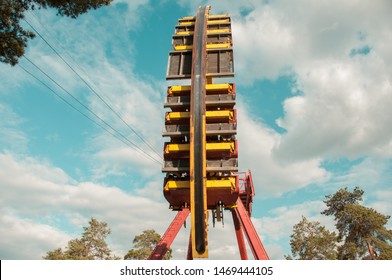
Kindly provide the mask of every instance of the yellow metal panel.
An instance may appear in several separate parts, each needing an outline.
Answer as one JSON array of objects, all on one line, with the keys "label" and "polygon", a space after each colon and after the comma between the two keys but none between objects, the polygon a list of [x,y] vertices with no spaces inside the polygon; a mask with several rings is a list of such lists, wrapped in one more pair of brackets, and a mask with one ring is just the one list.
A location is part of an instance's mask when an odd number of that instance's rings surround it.
[{"label": "yellow metal panel", "polygon": [[231,43],[229,42],[225,42],[227,43],[219,43],[211,44],[207,44],[207,49],[212,49],[229,48],[231,47]]},{"label": "yellow metal panel", "polygon": [[181,35],[193,35],[194,33],[194,31],[179,31],[174,34]]},{"label": "yellow metal panel", "polygon": [[[219,29],[211,29],[207,30],[207,34],[225,33],[229,33],[231,32],[230,28],[223,28]],[[179,35],[192,35],[196,32],[192,31],[177,31],[176,34]]]},{"label": "yellow metal panel", "polygon": [[193,46],[194,45],[177,45],[173,47],[175,48],[173,49],[178,50],[192,50]]},{"label": "yellow metal panel", "polygon": [[171,122],[169,121],[176,120],[190,118],[190,112],[167,112],[166,115],[166,121]]},{"label": "yellow metal panel", "polygon": [[176,86],[172,86],[168,88],[168,95],[175,95],[185,91],[189,91],[190,93],[191,86],[187,86],[175,85]]},{"label": "yellow metal panel", "polygon": [[179,25],[194,25],[195,22],[193,21],[183,21],[179,22]]},{"label": "yellow metal panel", "polygon": [[194,21],[196,17],[194,16],[185,16],[181,18],[181,20],[185,20],[192,21],[193,20]]},{"label": "yellow metal panel", "polygon": [[183,189],[189,189],[190,187],[190,182],[188,181],[183,181],[169,180],[165,185],[165,189],[166,191],[170,190]]},{"label": "yellow metal panel", "polygon": [[209,15],[208,19],[221,18],[229,18],[229,14],[225,13],[227,14],[217,14]]},{"label": "yellow metal panel", "polygon": [[[229,42],[225,42],[227,43],[221,43],[207,44],[207,49],[216,49],[229,48],[231,47],[231,43]],[[176,50],[192,50],[193,46],[194,45],[175,45],[174,48]]]},{"label": "yellow metal panel", "polygon": [[207,151],[230,151],[232,154],[235,150],[235,143],[233,142],[224,142],[222,143],[207,143],[206,146]]},{"label": "yellow metal panel", "polygon": [[207,111],[206,114],[207,119],[210,118],[217,118],[221,117],[222,118],[226,118],[230,120],[233,120],[234,118],[234,112],[230,110],[220,110],[216,111]]},{"label": "yellow metal panel", "polygon": [[[234,112],[231,110],[218,110],[216,111],[207,111],[206,113],[206,117],[207,119],[212,118],[225,118],[229,120],[234,120]],[[184,119],[189,119],[190,117],[190,112],[167,112],[166,115],[166,120],[167,122]]]},{"label": "yellow metal panel", "polygon": [[226,90],[230,93],[232,92],[233,88],[232,84],[226,83],[228,84],[207,84],[206,88],[208,92],[208,90]]},{"label": "yellow metal panel", "polygon": [[[218,143],[206,143],[206,150],[209,151],[230,151],[232,154],[235,150],[235,142],[222,142]],[[190,149],[190,144],[181,144],[169,143],[168,145],[167,143],[165,150],[165,154],[172,153],[189,151]]]},{"label": "yellow metal panel", "polygon": [[208,20],[208,24],[224,23],[226,23],[230,22],[230,19],[228,18],[224,18],[226,19],[210,19]]},{"label": "yellow metal panel", "polygon": [[233,190],[237,189],[236,188],[236,178],[234,177],[227,177],[229,178],[224,178],[217,180],[207,180],[207,188],[229,188]]},{"label": "yellow metal panel", "polygon": [[[236,188],[236,177],[226,177],[228,178],[217,179],[207,180],[206,183],[206,187],[210,189],[215,188],[229,188],[233,190]],[[165,190],[188,189],[190,188],[190,181],[169,180],[165,185]]]},{"label": "yellow metal panel", "polygon": [[189,151],[190,149],[190,145],[188,144],[167,144],[165,148],[165,154],[180,152]]},{"label": "yellow metal panel", "polygon": [[[232,84],[228,83],[224,84],[207,84],[206,86],[206,90],[209,91],[220,91],[218,90],[227,91],[228,93],[232,93],[233,89],[233,88]],[[186,92],[190,92],[190,88],[192,88],[188,85],[175,85],[169,87],[167,92],[169,96],[176,95],[186,91]]]},{"label": "yellow metal panel", "polygon": [[225,33],[229,33],[232,31],[228,28],[223,28],[221,29],[213,29],[207,30],[207,34],[212,34]]}]

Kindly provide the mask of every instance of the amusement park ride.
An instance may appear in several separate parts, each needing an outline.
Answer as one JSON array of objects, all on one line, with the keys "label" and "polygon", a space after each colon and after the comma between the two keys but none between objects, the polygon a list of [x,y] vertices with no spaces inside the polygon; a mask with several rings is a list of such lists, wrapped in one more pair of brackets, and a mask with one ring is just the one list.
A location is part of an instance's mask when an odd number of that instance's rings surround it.
[{"label": "amusement park ride", "polygon": [[241,259],[248,259],[243,232],[255,259],[266,260],[268,256],[250,218],[251,217],[254,188],[250,170],[246,173],[238,173],[238,145],[235,137],[237,124],[235,104],[236,100],[236,88],[234,83],[213,83],[213,78],[234,77],[231,23],[229,15],[210,15],[210,6],[198,8],[197,15],[179,19],[172,42],[174,50],[170,52],[166,76],[167,80],[190,79],[190,85],[174,85],[168,87],[164,107],[170,109],[166,114],[163,136],[170,139],[164,146],[164,162],[163,171],[166,175],[164,181],[164,195],[171,207],[177,214],[160,241],[148,259],[162,259],[188,216],[191,215],[191,231],[188,249],[187,259],[208,258],[208,211],[212,211],[212,222],[223,222],[224,210],[231,211]]}]

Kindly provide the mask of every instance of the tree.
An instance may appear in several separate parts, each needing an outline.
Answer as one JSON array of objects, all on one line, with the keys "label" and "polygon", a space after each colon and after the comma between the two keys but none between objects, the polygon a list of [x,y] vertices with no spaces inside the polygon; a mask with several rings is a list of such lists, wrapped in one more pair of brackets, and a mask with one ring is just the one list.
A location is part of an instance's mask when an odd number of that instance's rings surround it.
[{"label": "tree", "polygon": [[[301,221],[293,227],[293,233],[291,236],[290,244],[292,253],[295,258],[298,254],[299,260],[331,260],[336,259],[337,255],[337,244],[336,246],[337,238],[336,233],[332,232],[328,230],[317,221],[309,221],[303,216]],[[286,256],[286,259],[294,259],[290,256]]]},{"label": "tree", "polygon": [[[338,259],[356,259],[360,258],[381,259],[392,259],[392,231],[385,228],[390,216],[382,214],[371,208],[366,207],[359,204],[365,192],[357,187],[351,192],[346,189],[348,188],[340,189],[334,194],[325,196],[328,199],[323,202],[327,205],[327,209],[320,213],[329,216],[334,216],[336,223],[336,227],[338,231],[338,240],[344,242],[338,249]],[[369,255],[366,256],[367,251]]]},{"label": "tree", "polygon": [[73,239],[68,242],[68,245],[64,251],[60,248],[47,252],[43,259],[50,260],[99,260],[118,259],[117,257],[111,255],[111,251],[108,246],[105,240],[107,236],[111,233],[111,231],[106,222],[100,222],[93,218],[89,221],[89,225],[87,227],[83,227],[84,231],[80,239]]},{"label": "tree", "polygon": [[[151,230],[144,230],[142,234],[135,236],[133,241],[133,245],[134,249],[129,250],[127,254],[124,257],[125,260],[143,260],[147,259],[150,254],[158,243],[162,237],[154,230],[150,229]],[[168,260],[172,258],[172,251],[170,248],[164,257],[165,260]]]},{"label": "tree", "polygon": [[[290,241],[291,249],[293,256],[299,255],[299,259],[339,259],[343,260],[354,259],[392,259],[392,230],[386,228],[390,216],[382,214],[371,208],[360,205],[364,191],[356,186],[352,192],[346,188],[340,189],[334,194],[326,195],[325,203],[328,208],[320,213],[335,218],[338,235],[328,231],[317,222],[309,222],[306,218],[302,217],[302,221],[294,226]],[[292,256],[286,256],[286,259],[292,259]]]},{"label": "tree", "polygon": [[81,242],[84,246],[84,255],[93,257],[93,259],[106,259],[110,258],[110,254],[111,250],[109,249],[105,240],[107,236],[111,233],[111,231],[106,222],[100,222],[92,218],[89,223],[89,227],[84,227],[84,231],[82,235]]},{"label": "tree", "polygon": [[347,190],[347,188],[342,189],[338,190],[335,194],[326,195],[327,200],[323,201],[327,206],[327,209],[321,212],[321,214],[328,215],[326,216],[335,215],[343,210],[349,204],[358,204],[362,199],[363,201],[362,196],[365,192],[358,187],[355,187],[353,191],[351,192]]},{"label": "tree", "polygon": [[114,0],[65,0],[2,0],[0,3],[0,62],[10,64],[13,66],[17,64],[20,57],[24,55],[27,42],[36,36],[33,32],[24,29],[20,23],[20,21],[24,19],[24,13],[29,10],[45,8],[52,8],[56,9],[58,15],[76,18],[80,15],[85,13],[92,9],[96,9],[109,4]]}]

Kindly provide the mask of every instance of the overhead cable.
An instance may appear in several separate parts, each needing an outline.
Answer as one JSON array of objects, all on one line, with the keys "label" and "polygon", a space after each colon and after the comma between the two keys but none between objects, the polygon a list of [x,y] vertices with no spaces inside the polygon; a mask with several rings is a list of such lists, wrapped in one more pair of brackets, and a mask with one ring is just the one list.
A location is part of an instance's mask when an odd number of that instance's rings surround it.
[{"label": "overhead cable", "polygon": [[[51,77],[43,70],[36,64],[23,54],[23,57],[49,79],[61,89],[70,96],[78,103],[108,127],[124,139],[120,139],[111,132],[107,131],[109,130],[105,128],[104,129],[124,143],[129,143],[126,145],[134,149],[138,152],[143,154],[161,166],[161,162],[156,159],[142,149],[136,144],[131,141],[125,136],[106,121],[104,120],[84,104],[80,100],[67,90]],[[23,70],[28,73],[36,79],[42,84],[53,92],[55,91],[52,89],[37,77],[27,70],[21,66]],[[82,112],[73,105],[72,105],[62,97],[60,97],[61,99],[84,116],[88,116]],[[89,117],[87,118],[91,120],[102,128],[104,127]],[[56,92],[55,95],[59,96]]]},{"label": "overhead cable", "polygon": [[24,20],[34,31],[53,51],[73,72],[74,74],[78,76],[85,85],[104,103],[106,107],[114,113],[132,132],[144,143],[161,159],[162,159],[162,157],[152,146],[148,141],[131,126],[124,119],[118,112],[114,110],[112,106],[106,101],[105,100],[97,91],[93,89],[89,83],[72,67],[56,49],[43,37],[40,33],[30,22],[25,19]]}]

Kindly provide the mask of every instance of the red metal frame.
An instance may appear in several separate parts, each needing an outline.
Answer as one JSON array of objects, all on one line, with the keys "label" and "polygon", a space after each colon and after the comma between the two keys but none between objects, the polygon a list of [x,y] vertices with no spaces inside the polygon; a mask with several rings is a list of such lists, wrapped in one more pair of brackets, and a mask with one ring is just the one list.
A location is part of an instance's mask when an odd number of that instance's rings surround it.
[{"label": "red metal frame", "polygon": [[148,258],[148,260],[162,260],[164,256],[169,249],[176,236],[189,215],[190,211],[188,208],[184,208],[183,210],[178,212],[177,214],[161,239],[157,245]]},{"label": "red metal frame", "polygon": [[237,215],[240,221],[241,226],[244,231],[251,249],[254,257],[257,260],[268,260],[269,258],[265,250],[256,230],[255,229],[248,213],[245,208],[244,204],[242,203],[241,199],[238,199],[237,204],[238,207],[234,209],[235,215]]},{"label": "red metal frame", "polygon": [[[268,260],[269,258],[254,226],[251,219],[252,206],[254,193],[254,188],[251,173],[249,169],[248,172],[238,173],[238,183],[240,191],[237,201],[237,206],[231,209],[237,241],[241,258],[243,260],[247,260],[248,258],[244,237],[244,232],[255,260]],[[151,260],[161,260],[164,256],[170,247],[181,227],[184,223],[190,212],[189,208],[185,208],[181,211],[179,211],[160,241],[148,259]],[[187,257],[188,260],[193,259],[192,254],[191,237],[190,235]]]},{"label": "red metal frame", "polygon": [[240,254],[241,260],[247,260],[248,258],[246,247],[243,234],[242,228],[238,217],[236,212],[232,210],[232,214],[235,230],[238,245]]}]

